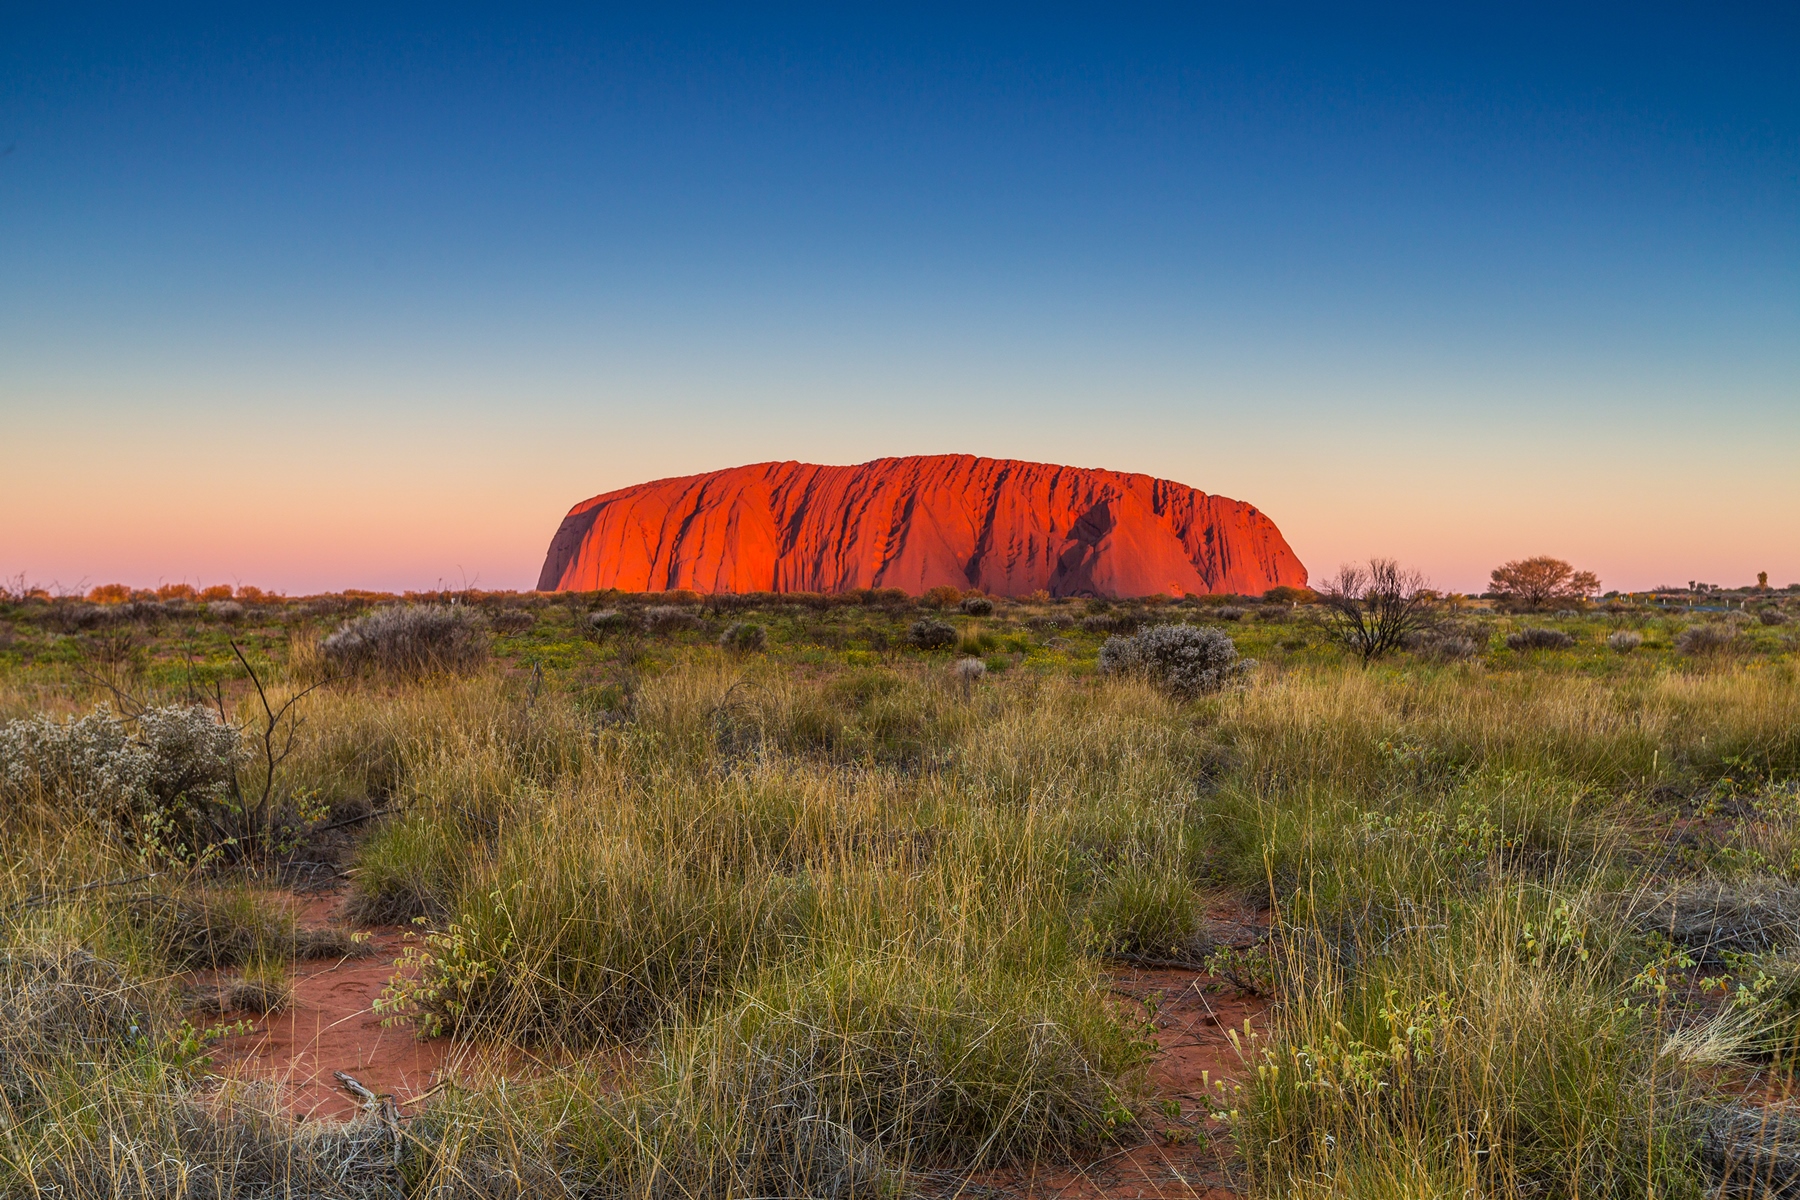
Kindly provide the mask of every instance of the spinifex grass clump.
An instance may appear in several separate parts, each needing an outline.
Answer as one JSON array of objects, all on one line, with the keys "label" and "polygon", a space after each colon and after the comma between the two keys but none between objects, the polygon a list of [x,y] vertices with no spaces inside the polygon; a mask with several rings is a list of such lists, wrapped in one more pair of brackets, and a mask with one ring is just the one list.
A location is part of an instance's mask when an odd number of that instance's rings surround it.
[{"label": "spinifex grass clump", "polygon": [[808,1124],[845,1130],[885,1160],[919,1166],[982,1166],[1024,1159],[1058,1158],[1108,1142],[1131,1124],[1130,1093],[1122,1085],[1147,1058],[1147,1047],[1108,1013],[1102,993],[1087,978],[1022,978],[1000,969],[978,979],[934,964],[891,958],[828,961],[815,969],[777,974],[711,1019],[673,1038],[662,1060],[733,1109],[778,1111],[795,1144]]}]

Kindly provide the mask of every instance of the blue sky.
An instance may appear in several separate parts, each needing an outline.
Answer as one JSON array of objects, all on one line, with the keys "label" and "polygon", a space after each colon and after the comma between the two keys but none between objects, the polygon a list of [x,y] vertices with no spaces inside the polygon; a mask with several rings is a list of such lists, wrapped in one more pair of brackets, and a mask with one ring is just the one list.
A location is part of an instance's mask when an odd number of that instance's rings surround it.
[{"label": "blue sky", "polygon": [[1448,586],[1475,587],[1501,559],[1556,552],[1627,588],[1686,578],[1800,580],[1800,15],[1779,7],[1427,10],[1326,7],[595,9],[319,8],[293,13],[51,9],[10,15],[0,50],[0,327],[0,570],[48,582],[233,578],[290,589],[425,586],[443,578],[528,587],[561,512],[583,497],[640,480],[777,457],[848,463],[887,454],[960,451],[1146,471],[1257,503],[1317,573],[1370,552],[1401,555]]}]

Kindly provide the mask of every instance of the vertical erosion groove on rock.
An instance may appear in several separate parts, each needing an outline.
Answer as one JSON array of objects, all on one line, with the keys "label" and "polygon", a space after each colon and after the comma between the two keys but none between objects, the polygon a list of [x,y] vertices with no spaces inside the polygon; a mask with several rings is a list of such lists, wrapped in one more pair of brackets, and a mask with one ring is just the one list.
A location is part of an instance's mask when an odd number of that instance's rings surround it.
[{"label": "vertical erosion groove on rock", "polygon": [[1261,592],[1276,585],[1304,586],[1308,574],[1271,520],[1249,504],[1146,475],[958,455],[879,459],[851,467],[772,462],[641,484],[591,498],[572,508],[551,542],[538,585],[540,590],[751,592],[831,592],[876,587],[919,593],[941,584],[996,595],[1126,596]]}]

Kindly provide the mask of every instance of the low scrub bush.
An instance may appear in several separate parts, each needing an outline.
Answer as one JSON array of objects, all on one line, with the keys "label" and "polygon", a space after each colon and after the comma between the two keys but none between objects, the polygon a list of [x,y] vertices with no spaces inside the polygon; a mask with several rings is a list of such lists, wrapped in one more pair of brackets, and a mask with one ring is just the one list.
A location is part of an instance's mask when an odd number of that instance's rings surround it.
[{"label": "low scrub bush", "polygon": [[961,612],[971,616],[982,617],[991,615],[994,611],[993,601],[987,597],[979,594],[972,594],[963,598],[960,605]]},{"label": "low scrub bush", "polygon": [[1786,624],[1789,618],[1780,609],[1769,607],[1759,611],[1757,615],[1760,622],[1766,626],[1778,626]]},{"label": "low scrub bush", "polygon": [[947,649],[955,645],[958,639],[956,627],[948,622],[933,618],[925,618],[913,623],[908,630],[907,641],[915,648],[927,651]]},{"label": "low scrub bush", "polygon": [[940,609],[955,607],[960,603],[963,594],[960,589],[946,585],[940,585],[927,590],[920,598],[920,603],[926,607]]},{"label": "low scrub bush", "polygon": [[644,628],[654,634],[670,634],[698,629],[701,625],[701,617],[690,608],[674,605],[650,605],[643,610],[642,617]]},{"label": "low scrub bush", "polygon": [[1131,637],[1116,636],[1108,639],[1099,652],[1099,670],[1104,674],[1141,676],[1181,699],[1216,691],[1243,679],[1254,666],[1253,660],[1241,659],[1233,640],[1221,631],[1182,623],[1153,626]]},{"label": "low scrub bush", "polygon": [[585,621],[588,628],[602,635],[622,632],[633,624],[628,616],[616,609],[603,609],[589,613]]},{"label": "low scrub bush", "polygon": [[1507,634],[1505,644],[1509,649],[1520,652],[1569,649],[1575,645],[1575,639],[1564,631],[1539,627],[1529,627]]},{"label": "low scrub bush", "polygon": [[1447,624],[1409,634],[1403,641],[1406,649],[1424,658],[1443,662],[1464,661],[1480,654],[1486,643],[1486,632],[1478,628],[1459,624]]},{"label": "low scrub bush", "polygon": [[1688,656],[1705,656],[1719,653],[1732,647],[1737,637],[1737,631],[1732,625],[1724,623],[1714,624],[1694,624],[1680,632],[1675,639],[1674,644],[1677,651]]},{"label": "low scrub bush", "polygon": [[1609,635],[1606,641],[1607,646],[1613,651],[1621,653],[1627,653],[1637,649],[1643,644],[1644,639],[1641,633],[1631,630],[1619,630]]},{"label": "low scrub bush", "polygon": [[437,672],[469,672],[481,664],[489,654],[485,622],[478,611],[466,606],[432,605],[406,605],[376,610],[341,626],[322,643],[323,656],[337,669],[344,672],[368,672],[395,678],[418,678]]},{"label": "low scrub bush", "polygon": [[177,705],[148,709],[131,725],[103,706],[80,718],[60,721],[45,714],[0,725],[0,799],[11,819],[24,815],[53,824],[78,821],[110,829],[139,848],[189,860],[222,838],[236,808],[237,769],[246,760],[241,730],[221,723],[209,709]]},{"label": "low scrub bush", "polygon": [[722,633],[719,642],[722,648],[732,652],[743,654],[759,652],[765,649],[767,642],[767,631],[762,625],[745,622],[738,622],[731,625]]}]

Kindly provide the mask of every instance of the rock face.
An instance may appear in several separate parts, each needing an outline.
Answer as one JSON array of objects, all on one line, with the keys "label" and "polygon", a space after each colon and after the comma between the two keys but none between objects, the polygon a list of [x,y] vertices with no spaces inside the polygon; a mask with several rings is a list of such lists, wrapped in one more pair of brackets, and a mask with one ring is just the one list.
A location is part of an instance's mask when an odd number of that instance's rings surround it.
[{"label": "rock face", "polygon": [[1308,573],[1270,520],[1250,505],[1151,476],[958,455],[880,459],[854,466],[765,463],[636,485],[588,499],[570,510],[550,544],[538,589],[720,592],[791,591],[832,592],[877,587],[919,592],[941,585],[1018,597],[1043,589],[1055,596],[1133,597],[1153,594],[1258,593],[1277,585],[1305,585]]}]

